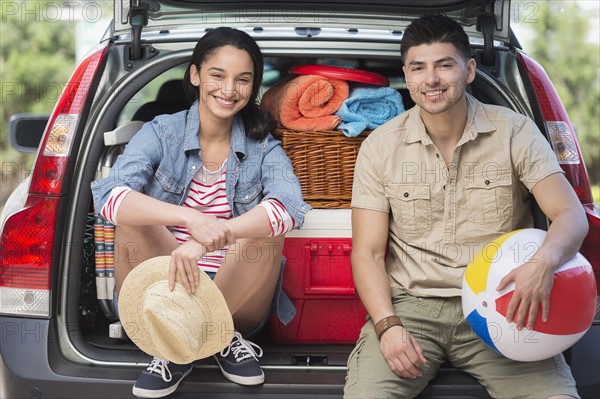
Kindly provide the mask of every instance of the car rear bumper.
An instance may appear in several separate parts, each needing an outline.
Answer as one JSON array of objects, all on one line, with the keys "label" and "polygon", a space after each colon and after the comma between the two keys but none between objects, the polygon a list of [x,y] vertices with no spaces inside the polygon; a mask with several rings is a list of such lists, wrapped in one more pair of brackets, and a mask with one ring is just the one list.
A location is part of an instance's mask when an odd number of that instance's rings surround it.
[{"label": "car rear bumper", "polygon": [[[7,399],[37,398],[52,399],[110,398],[115,399],[132,397],[131,388],[145,364],[137,366],[119,366],[107,364],[78,364],[67,361],[59,350],[57,337],[49,320],[6,317],[0,317],[0,397]],[[341,399],[345,374],[343,370],[295,370],[289,367],[278,368],[266,367],[267,381],[260,387],[244,387],[229,382],[224,379],[216,366],[201,363],[197,365],[192,373],[180,386],[177,392],[177,398],[239,398],[248,395],[254,398],[319,399]],[[600,325],[594,325],[588,332],[572,349],[569,354],[574,373],[582,398],[600,398]],[[478,398],[487,397],[485,390],[469,376],[457,370],[449,368],[442,370],[419,398]]]},{"label": "car rear bumper", "polygon": [[600,323],[594,323],[587,332],[570,350],[567,357],[573,374],[575,378],[580,396],[584,399],[593,399],[600,398]]},{"label": "car rear bumper", "polygon": [[[117,370],[106,368],[94,368],[66,363],[58,351],[50,331],[50,322],[46,320],[0,317],[1,340],[0,345],[0,397],[7,399],[42,398],[112,398],[131,397],[131,382],[120,377]],[[51,357],[63,360],[54,367]]]}]

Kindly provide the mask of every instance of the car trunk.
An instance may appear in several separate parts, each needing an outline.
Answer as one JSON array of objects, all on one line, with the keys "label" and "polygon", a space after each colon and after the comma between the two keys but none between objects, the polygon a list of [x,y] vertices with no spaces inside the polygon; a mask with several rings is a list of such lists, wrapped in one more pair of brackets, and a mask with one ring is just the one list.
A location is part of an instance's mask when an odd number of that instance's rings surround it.
[{"label": "car trunk", "polygon": [[[109,327],[116,320],[97,299],[93,235],[94,222],[89,185],[96,176],[99,163],[110,164],[116,154],[107,157],[102,133],[128,122],[143,105],[153,101],[158,90],[150,88],[172,79],[181,79],[195,42],[207,28],[223,25],[235,26],[253,35],[265,54],[265,89],[287,76],[291,66],[302,64],[328,64],[368,70],[382,74],[390,80],[390,85],[401,92],[406,110],[413,106],[402,75],[399,45],[403,28],[415,13],[423,13],[423,7],[435,6],[437,11],[455,15],[473,35],[472,44],[478,65],[477,76],[468,91],[483,102],[505,106],[534,118],[523,81],[519,74],[514,49],[496,40],[508,41],[507,2],[482,1],[406,2],[376,2],[365,7],[357,2],[305,2],[292,9],[288,3],[272,2],[254,3],[250,2],[220,3],[189,1],[116,2],[114,39],[115,43],[106,66],[110,71],[104,74],[106,91],[97,93],[80,151],[71,192],[76,205],[68,214],[65,233],[70,242],[81,244],[67,248],[62,276],[66,282],[60,304],[57,327],[58,340],[65,356],[74,363],[97,366],[107,365],[123,370],[124,378],[135,379],[141,365],[147,364],[150,359],[128,340],[110,338]],[[274,318],[255,340],[265,352],[260,361],[267,375],[267,382],[260,389],[261,393],[277,395],[300,393],[315,397],[339,396],[344,382],[348,356],[353,347],[353,340],[348,338],[347,325],[337,325],[316,312],[311,322],[327,326],[328,332],[324,339],[282,341],[276,334],[279,326]],[[308,216],[304,230],[316,240],[350,240],[348,209],[320,209]],[[432,384],[423,392],[422,397],[433,397],[459,391],[461,396],[486,397],[487,393],[473,378],[445,364]],[[211,358],[195,362],[204,373],[191,376],[190,391],[243,393],[245,389],[225,381]],[[486,22],[477,16],[496,11],[494,33],[482,29]],[[142,24],[132,28],[133,15],[142,15]],[[357,337],[364,318],[359,325],[352,325],[351,337]],[[537,217],[538,227],[545,227],[545,217]],[[357,299],[347,292],[340,300]],[[333,234],[329,224],[332,220],[337,226]],[[317,306],[325,309],[327,302],[317,302]],[[87,208],[87,213],[75,211]]]},{"label": "car trunk", "polygon": [[[150,359],[129,340],[115,339],[109,336],[110,324],[116,321],[99,301],[95,268],[94,219],[89,184],[97,177],[98,163],[111,164],[115,154],[107,156],[102,133],[128,122],[140,107],[155,100],[156,87],[171,79],[180,79],[199,33],[194,32],[184,39],[178,37],[177,43],[150,33],[142,43],[143,57],[139,60],[130,60],[130,42],[126,39],[118,40],[109,53],[104,79],[111,80],[100,85],[107,90],[97,93],[90,109],[90,116],[77,158],[69,195],[74,199],[72,208],[66,210],[64,236],[71,245],[64,248],[60,293],[57,297],[57,341],[65,357],[76,364],[100,366],[110,365],[122,369],[126,376],[134,380],[140,366]],[[286,77],[291,66],[317,63],[360,68],[383,74],[402,95],[405,109],[413,106],[403,80],[398,48],[400,36],[393,32],[367,32],[360,41],[353,40],[354,32],[322,29],[316,39],[297,34],[297,28],[285,32],[295,37],[289,40],[261,35],[265,31],[245,28],[256,38],[266,56],[265,88]],[[346,361],[354,344],[347,340],[336,342],[336,326],[329,325],[331,339],[311,342],[282,343],[273,337],[274,325],[269,325],[255,340],[265,350],[261,362],[267,372],[267,385],[264,389],[277,391],[277,386],[313,386],[316,392],[339,394],[345,378]],[[514,78],[515,56],[508,48],[501,48],[493,66],[480,68],[470,89],[473,95],[485,102],[507,106],[521,113],[531,114],[531,110],[522,106],[522,83]],[[475,398],[486,394],[468,375],[447,366],[423,395],[454,387],[473,386]],[[318,236],[329,216],[340,224],[337,238],[350,238],[348,210],[329,209],[317,217],[310,218],[308,229]],[[196,363],[217,381],[223,381],[210,358]],[[481,58],[485,47],[474,43],[476,57]],[[502,86],[512,87],[512,95],[507,94]],[[325,231],[322,235],[325,239],[332,239]],[[357,337],[359,325],[354,333]]]}]

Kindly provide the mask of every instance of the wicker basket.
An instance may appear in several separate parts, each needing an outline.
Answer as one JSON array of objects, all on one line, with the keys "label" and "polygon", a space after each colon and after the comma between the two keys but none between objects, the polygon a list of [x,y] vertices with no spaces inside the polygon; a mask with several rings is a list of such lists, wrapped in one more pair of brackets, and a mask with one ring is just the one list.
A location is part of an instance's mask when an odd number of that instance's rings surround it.
[{"label": "wicker basket", "polygon": [[281,140],[283,149],[291,160],[294,171],[300,182],[304,200],[315,208],[349,208],[351,199],[354,167],[359,147],[370,132],[364,132],[360,135],[352,138],[344,136],[341,131],[325,131],[313,132],[288,130],[280,128],[275,131],[275,135]]}]

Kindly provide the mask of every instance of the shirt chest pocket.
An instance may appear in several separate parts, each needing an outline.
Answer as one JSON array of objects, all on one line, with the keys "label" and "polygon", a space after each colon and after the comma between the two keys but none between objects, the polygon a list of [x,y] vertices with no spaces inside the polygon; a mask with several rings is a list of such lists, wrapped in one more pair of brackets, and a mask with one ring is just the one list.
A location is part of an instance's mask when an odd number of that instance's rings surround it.
[{"label": "shirt chest pocket", "polygon": [[465,185],[466,191],[469,220],[473,222],[480,223],[496,222],[504,220],[511,216],[512,202],[512,175],[509,170],[502,170],[492,177],[487,173],[477,173]]},{"label": "shirt chest pocket", "polygon": [[157,184],[153,184],[148,187],[148,191],[146,194],[158,199],[174,204],[179,204],[183,196],[183,193],[186,187],[185,183],[181,180],[180,176],[177,176],[172,172],[162,167],[159,167],[156,172],[155,177]]},{"label": "shirt chest pocket", "polygon": [[259,181],[247,184],[236,189],[233,202],[237,210],[240,215],[248,211],[254,207],[260,202],[261,198],[262,186]]},{"label": "shirt chest pocket", "polygon": [[429,185],[420,183],[404,183],[400,184],[385,184],[385,195],[389,202],[393,217],[394,223],[399,232],[409,235],[417,235],[431,230],[432,225],[431,212],[431,194]]}]

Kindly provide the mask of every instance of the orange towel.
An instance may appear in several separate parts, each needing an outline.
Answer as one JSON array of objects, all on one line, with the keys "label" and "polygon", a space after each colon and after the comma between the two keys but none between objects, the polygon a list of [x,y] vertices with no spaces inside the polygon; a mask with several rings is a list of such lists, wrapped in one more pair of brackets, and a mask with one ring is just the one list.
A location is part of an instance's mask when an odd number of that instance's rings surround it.
[{"label": "orange towel", "polygon": [[347,82],[337,79],[333,79],[315,75],[302,75],[288,78],[278,83],[264,93],[261,103],[261,107],[270,113],[272,117],[287,128],[292,130],[315,131],[332,130],[339,125],[341,120],[339,116],[334,115],[349,95],[349,88]]}]

